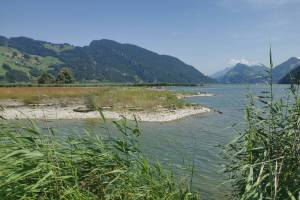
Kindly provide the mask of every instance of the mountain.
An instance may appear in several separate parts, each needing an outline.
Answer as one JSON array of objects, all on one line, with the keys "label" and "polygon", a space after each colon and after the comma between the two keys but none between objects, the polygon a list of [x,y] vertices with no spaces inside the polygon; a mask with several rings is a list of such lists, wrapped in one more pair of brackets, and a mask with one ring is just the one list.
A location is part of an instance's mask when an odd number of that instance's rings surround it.
[{"label": "mountain", "polygon": [[249,66],[249,65],[238,63],[233,67],[228,70],[223,76],[220,76],[217,80],[221,83],[230,83],[234,84],[245,83],[262,83],[266,81],[267,72],[268,68],[261,64]]},{"label": "mountain", "polygon": [[292,57],[288,59],[288,60],[277,66],[273,69],[273,82],[277,82],[276,83],[284,77],[291,71],[296,67],[300,65],[300,59],[295,57]]},{"label": "mountain", "polygon": [[228,67],[224,69],[213,74],[208,77],[210,77],[214,79],[218,79],[223,76],[234,67]]},{"label": "mountain", "polygon": [[300,84],[300,64],[292,70],[287,74],[280,80],[279,81],[280,84],[287,84],[296,83]]},{"label": "mountain", "polygon": [[105,39],[92,41],[88,46],[80,47],[67,44],[58,44],[42,41],[40,41],[25,37],[21,37],[7,38],[0,36],[0,46],[15,49],[21,53],[33,56],[57,58],[59,62],[51,63],[46,70],[52,69],[52,72],[57,72],[59,68],[67,66],[72,70],[75,76],[78,81],[90,81],[94,80],[98,81],[121,82],[138,82],[155,83],[159,82],[178,83],[210,83],[215,81],[204,75],[192,66],[186,64],[177,58],[166,55],[160,55],[156,53],[131,44],[124,44],[114,41]]}]

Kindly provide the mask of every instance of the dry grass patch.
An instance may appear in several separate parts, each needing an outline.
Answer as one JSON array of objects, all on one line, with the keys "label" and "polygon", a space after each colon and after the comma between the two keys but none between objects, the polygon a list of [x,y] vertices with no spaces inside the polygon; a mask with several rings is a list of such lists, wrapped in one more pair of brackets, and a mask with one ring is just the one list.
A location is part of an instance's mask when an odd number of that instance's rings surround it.
[{"label": "dry grass patch", "polygon": [[146,87],[121,87],[104,86],[100,87],[16,87],[0,88],[0,99],[16,99],[22,101],[26,104],[28,104],[51,101],[55,100],[59,102],[63,99],[69,99],[70,104],[78,98],[82,99],[88,107],[96,108],[99,107],[109,107],[115,110],[123,109],[128,110],[155,110],[159,108],[175,109],[184,107],[185,105],[184,101],[177,98],[175,93],[177,92],[160,90],[153,90]]}]

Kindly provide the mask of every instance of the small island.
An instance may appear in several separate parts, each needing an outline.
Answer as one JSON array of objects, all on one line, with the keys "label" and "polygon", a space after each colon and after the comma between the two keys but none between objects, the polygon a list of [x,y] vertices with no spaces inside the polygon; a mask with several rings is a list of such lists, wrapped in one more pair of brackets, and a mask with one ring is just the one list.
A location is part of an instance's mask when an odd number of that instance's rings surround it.
[{"label": "small island", "polygon": [[121,119],[125,117],[130,120],[135,118],[139,121],[158,122],[173,121],[187,116],[209,112],[212,110],[204,106],[187,103],[184,99],[185,97],[200,96],[212,96],[209,94],[203,93],[203,94],[188,92],[173,91],[153,88],[153,87],[118,86],[79,87],[6,87],[0,88],[0,104],[5,108],[0,115],[7,119],[21,119],[25,118],[38,119],[80,119],[101,118],[100,110],[107,119]]}]

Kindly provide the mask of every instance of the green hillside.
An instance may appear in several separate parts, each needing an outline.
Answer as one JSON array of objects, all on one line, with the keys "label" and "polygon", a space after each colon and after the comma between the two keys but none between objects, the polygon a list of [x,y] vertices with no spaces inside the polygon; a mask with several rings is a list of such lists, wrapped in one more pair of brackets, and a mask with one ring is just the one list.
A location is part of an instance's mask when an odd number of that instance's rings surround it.
[{"label": "green hillside", "polygon": [[[16,49],[4,46],[0,46],[0,81],[14,82],[22,82],[33,81],[44,72],[48,71],[55,70],[53,67],[58,64],[63,64],[58,58],[49,56],[42,57],[20,52]],[[8,80],[8,76],[15,74],[25,77],[20,81],[17,76],[15,80],[11,76]]]},{"label": "green hillside", "polygon": [[[133,83],[183,83],[188,84],[211,83],[216,81],[204,75],[192,66],[188,65],[177,58],[170,56],[158,54],[135,45],[119,43],[111,40],[96,40],[91,42],[90,45],[82,47],[76,47],[69,44],[56,44],[48,42],[40,41],[24,37],[6,38],[0,36],[0,45],[17,49],[21,52],[28,54],[44,57],[58,58],[52,62],[59,63],[64,62],[73,71],[74,75],[78,81],[91,81],[110,82]],[[35,66],[38,68],[41,66]]]}]

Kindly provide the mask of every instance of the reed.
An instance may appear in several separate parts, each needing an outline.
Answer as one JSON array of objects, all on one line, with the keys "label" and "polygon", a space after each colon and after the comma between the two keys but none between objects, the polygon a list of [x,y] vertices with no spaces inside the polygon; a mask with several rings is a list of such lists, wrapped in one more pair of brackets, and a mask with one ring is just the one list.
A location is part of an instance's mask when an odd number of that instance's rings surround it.
[{"label": "reed", "polygon": [[226,167],[225,171],[229,176],[229,180],[233,185],[232,199],[252,200],[255,199],[290,199],[295,200],[300,198],[300,108],[299,87],[292,85],[285,98],[277,100],[274,97],[272,85],[272,70],[273,64],[271,50],[270,51],[270,91],[264,91],[260,96],[249,96],[249,103],[246,109],[246,128],[240,131],[240,135],[225,147],[225,158],[229,161]]},{"label": "reed", "polygon": [[27,199],[84,199],[128,200],[149,199],[199,199],[199,195],[190,191],[186,183],[179,183],[175,180],[170,171],[164,169],[158,164],[151,164],[140,152],[138,148],[136,139],[140,134],[140,130],[137,123],[129,125],[125,118],[122,122],[113,122],[123,136],[115,138],[109,137],[103,137],[103,134],[86,132],[81,135],[72,135],[64,136],[62,133],[58,135],[53,129],[41,129],[32,122],[30,126],[22,126],[16,122],[8,122],[4,120],[0,120],[0,195],[2,200]]}]

